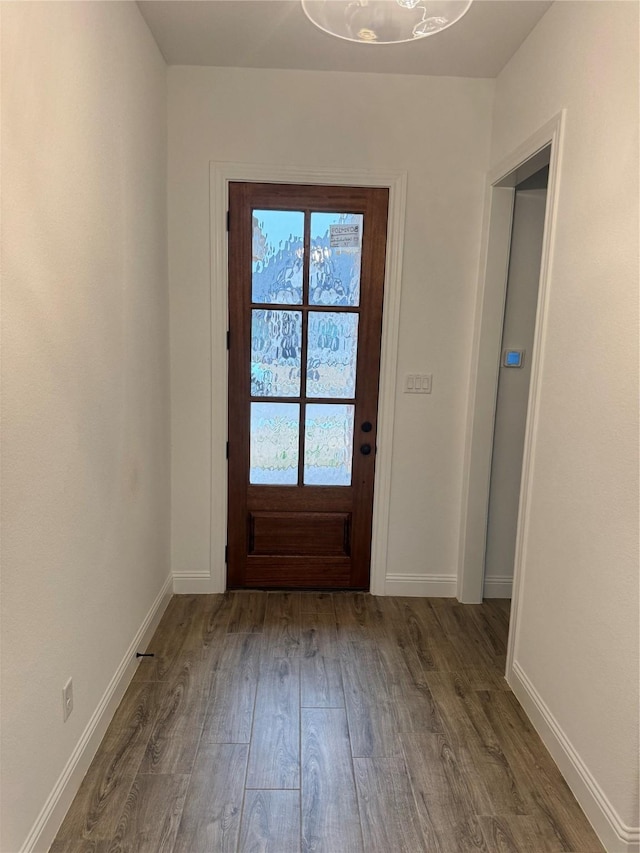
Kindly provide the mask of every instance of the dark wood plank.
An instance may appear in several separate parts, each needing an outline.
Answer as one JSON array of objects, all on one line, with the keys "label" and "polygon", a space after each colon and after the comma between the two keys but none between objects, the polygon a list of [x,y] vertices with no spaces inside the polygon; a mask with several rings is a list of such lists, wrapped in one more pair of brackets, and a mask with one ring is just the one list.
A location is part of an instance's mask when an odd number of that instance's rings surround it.
[{"label": "dark wood plank", "polygon": [[422,731],[443,732],[443,727],[416,651],[409,637],[406,626],[392,618],[387,618],[384,623],[383,631],[379,632],[378,652],[387,688],[397,723],[397,731],[402,732]]},{"label": "dark wood plank", "polygon": [[198,751],[192,774],[173,853],[235,853],[238,844],[245,778],[248,755],[248,746],[243,744],[218,744],[202,743]]},{"label": "dark wood plank", "polygon": [[168,674],[163,701],[154,723],[140,769],[143,774],[187,774],[191,772],[205,717],[215,671],[208,662],[202,660],[198,651],[190,651],[177,658]]},{"label": "dark wood plank", "polygon": [[371,631],[371,612],[368,600],[370,596],[364,593],[335,593],[333,597],[338,641],[342,643],[348,643],[356,641],[369,641],[374,642],[374,637]]},{"label": "dark wood plank", "polygon": [[390,597],[380,597],[375,599],[381,616],[377,633],[379,648],[383,645],[392,647],[394,653],[400,656],[414,683],[418,685],[426,685],[425,672],[413,641],[408,622],[400,604],[403,600]]},{"label": "dark wood plank", "polygon": [[299,593],[279,592],[267,593],[265,617],[263,625],[263,640],[261,656],[261,660],[272,660],[276,658],[297,656],[300,652],[301,640],[301,602]]},{"label": "dark wood plank", "polygon": [[405,624],[410,637],[424,671],[439,670],[452,670],[456,671],[462,668],[464,664],[449,639],[436,619],[433,611],[429,606],[429,600],[417,598],[397,598],[395,604],[399,611],[401,621]]},{"label": "dark wood plank", "polygon": [[[479,631],[466,605],[447,599],[429,599],[428,605],[433,611],[442,631],[450,641],[461,661],[460,669],[470,668],[475,669],[485,668],[490,670],[496,668],[496,657],[487,638]],[[500,669],[504,670],[504,660]]]},{"label": "dark wood plank", "polygon": [[110,840],[114,835],[128,795],[136,776],[143,755],[144,743],[131,747],[126,744],[120,750],[112,752],[99,751],[92,763],[57,834],[57,841],[100,840]]},{"label": "dark wood plank", "polygon": [[475,670],[471,669],[465,669],[464,674],[471,689],[478,691],[497,690],[510,692],[510,688],[502,671],[495,669],[490,670],[482,669]]},{"label": "dark wood plank", "polygon": [[230,594],[232,603],[230,616],[226,631],[230,634],[237,633],[261,633],[263,629],[267,599],[266,594],[259,592],[235,592]]},{"label": "dark wood plank", "polygon": [[304,613],[304,629],[302,633],[302,655],[300,660],[301,672],[301,707],[344,707],[345,703],[335,621],[333,614],[318,612]]},{"label": "dark wood plank", "polygon": [[161,705],[162,685],[154,682],[131,682],[108,728],[102,743],[68,812],[57,834],[58,840],[98,840],[111,838],[144,755],[145,749]]},{"label": "dark wood plank", "polygon": [[300,787],[300,704],[299,662],[297,658],[277,658],[262,665],[258,683],[247,775],[247,788],[266,789],[296,789]]},{"label": "dark wood plank", "polygon": [[367,853],[415,853],[428,849],[421,830],[418,814],[403,757],[354,759],[355,774],[364,844]]},{"label": "dark wood plank", "polygon": [[133,682],[129,686],[106,732],[100,747],[100,751],[115,753],[125,748],[129,750],[136,749],[144,751],[147,742],[160,709],[164,693],[164,686],[157,682]]},{"label": "dark wood plank", "polygon": [[405,759],[418,809],[423,834],[427,842],[427,849],[440,851],[440,853],[480,851],[491,853],[485,841],[478,819],[474,814],[467,781],[445,736],[431,733],[409,733],[401,736],[404,749]]},{"label": "dark wood plank", "polygon": [[306,853],[348,853],[361,853],[363,847],[345,712],[341,709],[302,709],[302,850]]},{"label": "dark wood plank", "polygon": [[260,636],[256,634],[229,634],[226,638],[215,680],[212,688],[202,736],[204,741],[222,743],[249,743],[253,718],[253,714],[259,667],[260,645]]},{"label": "dark wood plank", "polygon": [[333,600],[333,596],[331,593],[315,592],[310,592],[306,593],[301,593],[301,613],[319,613],[335,615]]},{"label": "dark wood plank", "polygon": [[485,838],[490,850],[496,853],[566,853],[566,849],[562,841],[555,836],[543,822],[530,815],[503,815],[499,816],[481,816],[479,820]]},{"label": "dark wood plank", "polygon": [[479,697],[471,687],[464,671],[460,673],[434,672],[428,674],[428,683],[439,710],[448,741],[451,745],[461,771],[465,774],[474,811],[477,815],[506,814],[522,815],[528,813],[523,792],[520,788],[485,714]]},{"label": "dark wood plank", "polygon": [[109,853],[110,841],[77,840],[71,841],[56,840],[50,848],[48,853]]},{"label": "dark wood plank", "polygon": [[280,790],[246,790],[240,833],[239,853],[300,853],[300,792]]},{"label": "dark wood plank", "polygon": [[155,632],[145,651],[154,655],[152,658],[148,657],[141,658],[133,678],[136,681],[145,681],[164,680],[187,638],[199,607],[197,595],[173,595]]},{"label": "dark wood plank", "polygon": [[564,850],[574,850],[601,853],[602,848],[592,829],[555,764],[512,693],[495,691],[477,693],[499,743],[525,796],[528,809],[538,820],[548,833],[553,833]]},{"label": "dark wood plank", "polygon": [[508,624],[504,620],[503,615],[494,608],[485,604],[477,605],[464,605],[465,611],[471,618],[480,632],[490,645],[492,653],[497,657],[505,657],[507,652]]},{"label": "dark wood plank", "polygon": [[398,737],[398,721],[388,692],[385,673],[381,664],[377,648],[369,643],[343,643],[341,662],[343,681],[352,753],[354,757],[367,757],[389,755],[400,755],[402,751]]},{"label": "dark wood plank", "polygon": [[148,776],[138,775],[129,793],[109,850],[113,853],[172,853],[176,836],[182,813],[189,781],[189,775],[161,776]]},{"label": "dark wood plank", "polygon": [[202,659],[210,662],[217,667],[217,659],[220,653],[230,618],[233,601],[231,593],[211,595],[201,595],[197,597],[199,606],[194,614],[193,620],[186,637],[182,652],[200,651]]},{"label": "dark wood plank", "polygon": [[512,603],[511,599],[484,599],[483,604],[488,607],[498,616],[502,619],[506,633],[508,634],[509,623]]}]

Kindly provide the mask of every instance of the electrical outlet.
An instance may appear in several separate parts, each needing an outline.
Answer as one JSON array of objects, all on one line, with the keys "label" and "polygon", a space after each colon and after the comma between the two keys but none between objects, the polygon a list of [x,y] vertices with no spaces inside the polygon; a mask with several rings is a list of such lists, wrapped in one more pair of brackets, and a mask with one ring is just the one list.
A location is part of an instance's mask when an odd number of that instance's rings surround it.
[{"label": "electrical outlet", "polygon": [[71,677],[63,688],[62,692],[63,702],[63,721],[66,721],[72,712],[73,708],[73,683]]}]

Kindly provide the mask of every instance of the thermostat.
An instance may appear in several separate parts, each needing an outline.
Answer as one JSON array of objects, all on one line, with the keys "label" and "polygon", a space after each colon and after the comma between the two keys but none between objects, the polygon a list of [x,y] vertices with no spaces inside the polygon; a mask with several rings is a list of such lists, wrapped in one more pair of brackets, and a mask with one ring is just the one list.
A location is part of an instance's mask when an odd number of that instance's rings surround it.
[{"label": "thermostat", "polygon": [[524,356],[525,350],[516,350],[506,349],[503,354],[503,367],[520,368],[523,366]]}]

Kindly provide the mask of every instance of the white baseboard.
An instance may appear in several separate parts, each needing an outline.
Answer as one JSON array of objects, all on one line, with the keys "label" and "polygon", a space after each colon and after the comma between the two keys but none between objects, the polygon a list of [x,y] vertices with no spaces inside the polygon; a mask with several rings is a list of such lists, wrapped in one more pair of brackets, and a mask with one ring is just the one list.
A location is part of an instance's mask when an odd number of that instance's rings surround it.
[{"label": "white baseboard", "polygon": [[483,598],[492,598],[511,599],[512,595],[513,579],[511,576],[498,576],[494,577],[485,577],[483,588]]},{"label": "white baseboard", "polygon": [[173,573],[173,590],[175,594],[208,594],[214,591],[211,577],[209,572],[194,572],[190,573]]},{"label": "white baseboard", "polygon": [[112,718],[133,676],[137,665],[135,657],[135,652],[146,647],[161,618],[172,594],[172,576],[169,575],[127,650],[62,772],[21,848],[19,853],[40,853],[48,850],[75,796]]},{"label": "white baseboard", "polygon": [[455,597],[457,592],[457,575],[421,575],[387,574],[385,581],[384,594],[391,596],[432,597]]},{"label": "white baseboard", "polygon": [[[457,575],[415,575],[393,574],[385,578],[384,595],[408,596],[417,597],[455,597],[457,588]],[[209,573],[205,572],[194,572],[190,573],[173,573],[173,589],[175,594],[207,594],[215,591]]]},{"label": "white baseboard", "polygon": [[542,698],[517,661],[514,661],[512,669],[507,675],[507,681],[553,758],[570,788],[608,853],[640,853],[640,828],[628,826],[623,822]]}]

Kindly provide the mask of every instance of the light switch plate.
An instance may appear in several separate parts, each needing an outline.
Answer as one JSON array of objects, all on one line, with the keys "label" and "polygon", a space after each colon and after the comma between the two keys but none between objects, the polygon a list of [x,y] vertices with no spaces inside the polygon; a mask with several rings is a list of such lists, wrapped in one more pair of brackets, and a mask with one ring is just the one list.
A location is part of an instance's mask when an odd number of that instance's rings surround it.
[{"label": "light switch plate", "polygon": [[409,374],[405,376],[404,391],[406,393],[430,394],[432,389],[432,374]]}]

